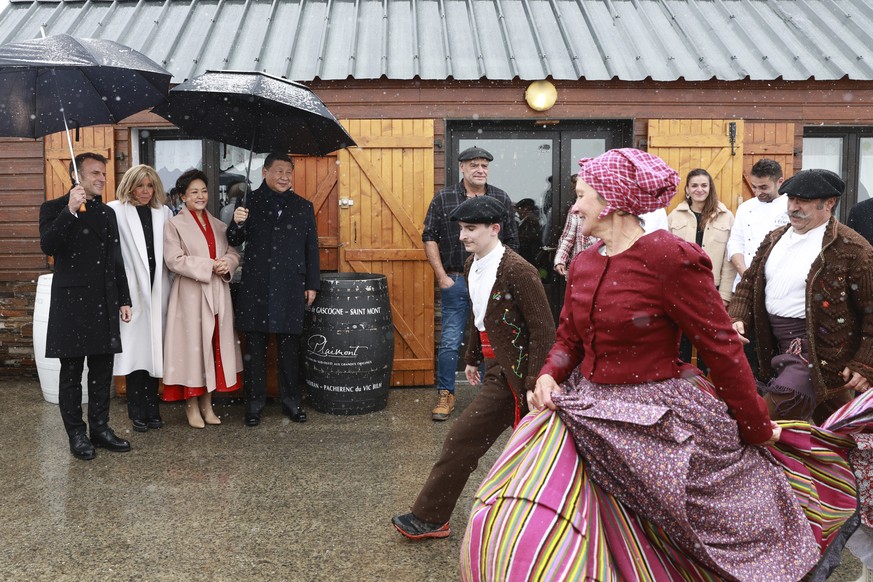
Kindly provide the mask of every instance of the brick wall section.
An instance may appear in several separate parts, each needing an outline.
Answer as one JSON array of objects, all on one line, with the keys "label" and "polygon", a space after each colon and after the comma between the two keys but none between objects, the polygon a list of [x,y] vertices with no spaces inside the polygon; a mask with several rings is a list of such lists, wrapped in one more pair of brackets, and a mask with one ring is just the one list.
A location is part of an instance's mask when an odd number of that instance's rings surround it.
[{"label": "brick wall section", "polygon": [[32,340],[33,334],[33,327],[32,323],[36,285],[34,281],[19,282],[4,281],[0,283],[0,376],[35,377],[36,373]]}]

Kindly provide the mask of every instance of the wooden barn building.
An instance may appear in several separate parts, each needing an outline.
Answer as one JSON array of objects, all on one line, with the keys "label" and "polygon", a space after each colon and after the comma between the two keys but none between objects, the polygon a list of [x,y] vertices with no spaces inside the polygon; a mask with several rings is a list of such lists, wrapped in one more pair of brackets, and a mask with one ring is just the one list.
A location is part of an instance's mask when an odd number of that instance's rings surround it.
[{"label": "wooden barn building", "polygon": [[[494,153],[489,182],[507,191],[513,199],[532,198],[546,213],[544,252],[555,245],[573,195],[569,180],[580,158],[622,145],[643,148],[664,158],[683,175],[696,166],[710,169],[723,202],[733,211],[750,194],[745,180],[754,161],[764,156],[781,161],[787,176],[801,168],[824,167],[840,173],[849,185],[838,216],[873,192],[873,9],[864,0],[274,0],[13,0],[0,14],[0,44],[57,33],[114,40],[137,49],[173,73],[175,84],[209,70],[256,70],[306,83],[343,123],[359,145],[324,157],[299,157],[293,189],[316,204],[323,271],[387,273],[395,326],[394,385],[432,385],[438,312],[432,275],[420,237],[425,212],[436,189],[459,179],[456,153],[475,142]],[[0,196],[5,214],[0,226],[0,366],[6,374],[34,374],[31,321],[37,278],[50,268],[40,249],[37,221],[40,203],[67,192],[69,156],[58,134],[44,139],[0,139]],[[232,182],[243,179],[246,151],[188,137],[146,110],[116,125],[80,128],[76,151],[97,151],[110,158],[107,200],[124,171],[137,162],[154,165],[169,182],[190,166],[201,167],[211,176],[213,213],[218,214]],[[558,281],[547,279],[555,306],[560,300]],[[251,172],[255,187],[260,183],[259,155]]]}]

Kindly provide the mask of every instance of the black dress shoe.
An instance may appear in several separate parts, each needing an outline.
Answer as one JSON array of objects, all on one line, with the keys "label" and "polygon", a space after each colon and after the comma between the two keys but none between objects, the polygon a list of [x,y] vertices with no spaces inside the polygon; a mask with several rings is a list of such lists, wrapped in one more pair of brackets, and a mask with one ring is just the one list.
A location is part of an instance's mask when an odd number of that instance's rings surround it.
[{"label": "black dress shoe", "polygon": [[245,425],[251,427],[258,426],[260,422],[260,415],[256,414],[245,414]]},{"label": "black dress shoe", "polygon": [[114,452],[128,452],[131,448],[130,444],[128,441],[118,438],[109,427],[98,433],[92,433],[90,436],[92,442],[95,447],[102,447]]},{"label": "black dress shoe", "polygon": [[158,417],[159,418],[151,418],[147,420],[147,424],[148,428],[153,429],[159,429],[163,427],[162,419]]},{"label": "black dress shoe", "polygon": [[96,452],[94,447],[86,435],[82,433],[72,435],[69,439],[71,452],[76,458],[84,460],[90,460],[95,458]]},{"label": "black dress shoe", "polygon": [[301,406],[300,408],[289,410],[288,414],[291,421],[299,423],[307,422],[307,416],[305,412]]},{"label": "black dress shoe", "polygon": [[148,422],[143,420],[132,420],[133,430],[137,432],[146,432],[149,428]]}]

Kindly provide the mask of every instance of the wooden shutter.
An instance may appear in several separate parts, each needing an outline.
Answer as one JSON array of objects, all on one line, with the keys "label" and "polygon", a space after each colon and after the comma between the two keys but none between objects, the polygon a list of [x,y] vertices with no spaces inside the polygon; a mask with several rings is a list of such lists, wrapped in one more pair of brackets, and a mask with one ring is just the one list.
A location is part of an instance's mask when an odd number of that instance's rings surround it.
[{"label": "wooden shutter", "polygon": [[[744,139],[745,135],[744,122],[740,120],[653,120],[648,121],[648,151],[662,158],[672,167],[678,171],[682,179],[677,195],[671,203],[668,212],[684,200],[685,177],[690,170],[704,167],[712,176],[720,199],[734,214],[741,200],[743,185]],[[731,143],[731,124],[735,124],[735,140]]]},{"label": "wooden shutter", "polygon": [[433,120],[378,120],[345,120],[343,124],[360,147],[339,151],[339,270],[346,272],[367,272],[387,275],[395,332],[395,350],[391,383],[395,385],[429,385],[434,383],[434,279],[421,240],[424,218],[434,191]]},{"label": "wooden shutter", "polygon": [[[65,195],[70,188],[71,182],[69,175],[70,153],[65,132],[60,132],[45,137],[45,156],[46,200],[54,199]],[[79,129],[79,140],[72,143],[76,155],[86,152],[92,152],[105,156],[108,161],[106,168],[107,175],[103,198],[104,203],[115,199],[116,182],[115,177],[114,150],[114,130],[112,125],[99,125]],[[75,129],[71,135],[75,138]]]},{"label": "wooden shutter", "polygon": [[[0,226],[0,280],[21,283],[29,281],[34,286],[37,278],[46,271],[46,260],[39,246],[38,215],[40,206],[45,196],[44,178],[43,145],[41,141],[16,138],[0,139],[0,199],[4,208],[3,219]],[[15,312],[14,302],[7,305],[3,315],[12,319],[30,312]],[[20,334],[16,326],[15,335]]]},{"label": "wooden shutter", "polygon": [[748,199],[752,197],[749,181],[751,168],[759,159],[766,158],[773,159],[781,164],[784,178],[792,176],[794,172],[795,132],[795,124],[791,123],[756,122],[747,122],[744,143],[743,170],[744,177],[743,184],[743,200]]}]

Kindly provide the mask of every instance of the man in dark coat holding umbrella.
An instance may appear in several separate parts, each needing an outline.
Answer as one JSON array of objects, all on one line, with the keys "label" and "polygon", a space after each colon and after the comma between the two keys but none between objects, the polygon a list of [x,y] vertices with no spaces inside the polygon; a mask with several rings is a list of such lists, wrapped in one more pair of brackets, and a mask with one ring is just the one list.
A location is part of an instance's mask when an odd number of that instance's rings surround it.
[{"label": "man in dark coat holding umbrella", "polygon": [[[60,358],[59,406],[73,456],[85,460],[94,459],[96,446],[119,452],[131,450],[127,440],[119,439],[108,425],[110,396],[114,354],[121,352],[119,313],[122,321],[129,322],[131,317],[131,302],[121,252],[115,213],[103,204],[101,199],[106,179],[106,158],[95,153],[82,153],[74,160],[81,183],[73,186],[66,196],[42,203],[39,221],[41,250],[54,258],[54,272],[46,342],[46,357]],[[90,440],[86,434],[86,425],[82,418],[82,394],[81,379],[86,356],[88,360],[88,423],[90,427]]]},{"label": "man in dark coat holding umbrella", "polygon": [[271,153],[265,160],[262,172],[264,181],[260,187],[248,195],[246,207],[239,206],[234,212],[233,221],[227,231],[228,243],[235,246],[246,243],[240,290],[236,298],[235,312],[237,329],[246,333],[244,385],[246,426],[257,426],[266,401],[266,353],[269,334],[276,334],[278,351],[280,398],[284,412],[295,422],[306,422],[298,387],[299,349],[303,324],[305,305],[312,305],[320,288],[320,273],[317,232],[313,204],[291,191],[294,162],[286,153]]}]

